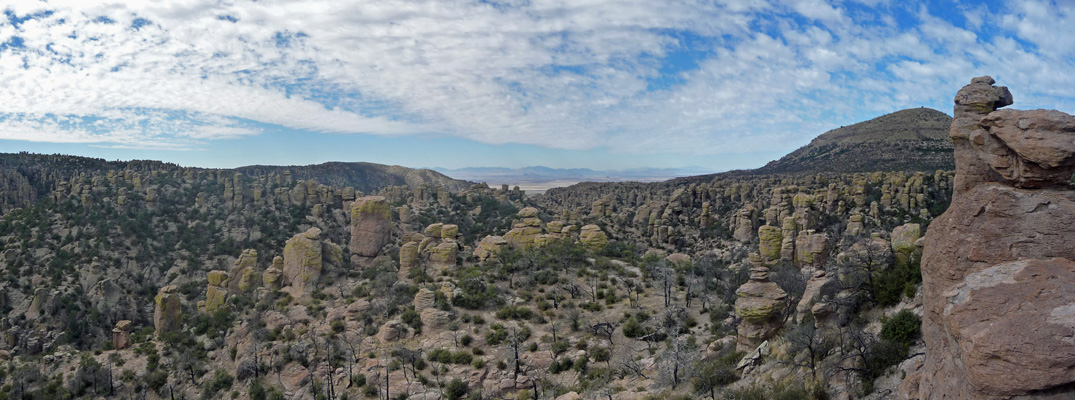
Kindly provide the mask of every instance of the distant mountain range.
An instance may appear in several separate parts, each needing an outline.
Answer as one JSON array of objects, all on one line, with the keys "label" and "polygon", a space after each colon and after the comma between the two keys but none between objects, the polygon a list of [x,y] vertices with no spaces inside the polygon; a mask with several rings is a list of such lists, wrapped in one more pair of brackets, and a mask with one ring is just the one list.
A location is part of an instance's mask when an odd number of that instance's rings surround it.
[{"label": "distant mountain range", "polygon": [[705,168],[695,166],[679,168],[641,168],[621,170],[596,170],[584,168],[577,168],[565,169],[540,166],[533,166],[521,168],[480,167],[459,168],[461,169],[431,168],[434,170],[455,179],[489,183],[490,185],[507,184],[513,185],[540,184],[556,182],[581,182],[586,181],[601,182],[641,181],[645,182],[666,180],[677,177],[705,174],[714,172]]}]

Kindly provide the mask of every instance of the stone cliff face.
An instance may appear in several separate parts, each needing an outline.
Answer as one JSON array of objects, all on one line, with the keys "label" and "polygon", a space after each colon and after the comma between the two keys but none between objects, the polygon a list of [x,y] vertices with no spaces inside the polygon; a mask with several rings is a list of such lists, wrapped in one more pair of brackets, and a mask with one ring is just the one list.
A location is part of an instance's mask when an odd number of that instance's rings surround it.
[{"label": "stone cliff face", "polygon": [[900,390],[902,399],[1071,399],[1075,394],[1075,267],[1075,194],[1069,185],[1075,165],[1075,117],[1055,111],[994,111],[1013,102],[1007,88],[994,86],[991,77],[979,77],[957,93],[954,119],[950,134],[954,143],[957,167],[953,201],[947,211],[932,223],[926,237],[922,265],[924,302],[923,335],[927,350],[923,365],[905,380]]}]

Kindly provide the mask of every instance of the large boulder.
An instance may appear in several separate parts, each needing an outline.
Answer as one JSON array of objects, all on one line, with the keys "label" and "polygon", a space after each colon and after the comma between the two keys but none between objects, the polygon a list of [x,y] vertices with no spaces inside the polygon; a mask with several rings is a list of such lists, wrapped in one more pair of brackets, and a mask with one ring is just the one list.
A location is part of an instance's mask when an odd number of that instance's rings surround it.
[{"label": "large boulder", "polygon": [[205,312],[213,312],[223,308],[226,302],[228,293],[227,288],[230,282],[229,275],[226,271],[218,270],[213,270],[208,273],[208,284],[206,293]]},{"label": "large boulder", "polygon": [[496,258],[497,256],[508,244],[507,240],[501,236],[487,236],[478,243],[473,253],[481,262],[492,258]]},{"label": "large boulder", "polygon": [[350,209],[351,223],[350,229],[351,237],[349,246],[351,253],[365,257],[376,257],[391,238],[392,225],[390,205],[383,196],[367,196],[356,199],[352,204]]},{"label": "large boulder", "polygon": [[[920,369],[910,374],[901,386],[900,397],[907,399],[1071,399],[1075,394],[1075,290],[1075,194],[1067,185],[1047,177],[1054,174],[1045,170],[1065,167],[1065,155],[1036,158],[1043,153],[1067,154],[1075,131],[1037,120],[1039,113],[1015,112],[996,113],[993,109],[1012,103],[1007,89],[992,87],[993,79],[981,76],[962,89],[956,99],[956,116],[951,133],[956,145],[956,191],[948,210],[932,222],[926,235],[922,261],[923,289],[923,336],[927,352]],[[1000,138],[992,128],[1013,125],[1020,128],[1019,136]],[[1007,149],[992,145],[993,139],[1013,145]],[[1025,149],[1038,145],[1032,157]],[[1057,130],[1034,130],[1030,127],[1050,127]],[[1063,180],[1071,180],[1070,168]]]},{"label": "large boulder", "polygon": [[759,246],[759,254],[762,260],[766,265],[773,266],[779,264],[781,257],[781,252],[783,237],[782,231],[780,227],[769,225],[765,225],[758,228]]},{"label": "large boulder", "polygon": [[178,330],[181,326],[180,325],[181,300],[177,285],[168,285],[161,288],[155,298],[154,321],[155,333],[158,337],[166,333]]},{"label": "large boulder", "polygon": [[816,233],[812,230],[807,230],[797,235],[795,246],[795,266],[800,269],[809,267],[818,268],[822,268],[828,260],[829,256],[829,244],[828,235],[824,233]]},{"label": "large boulder", "polygon": [[292,296],[299,297],[309,295],[315,290],[322,271],[322,246],[320,240],[321,229],[314,227],[293,237],[286,242],[283,254],[283,282],[285,286],[290,285]]},{"label": "large boulder", "polygon": [[584,246],[594,251],[599,251],[605,247],[609,240],[607,236],[598,225],[590,224],[591,225],[586,225],[581,228],[579,240],[582,244]]}]

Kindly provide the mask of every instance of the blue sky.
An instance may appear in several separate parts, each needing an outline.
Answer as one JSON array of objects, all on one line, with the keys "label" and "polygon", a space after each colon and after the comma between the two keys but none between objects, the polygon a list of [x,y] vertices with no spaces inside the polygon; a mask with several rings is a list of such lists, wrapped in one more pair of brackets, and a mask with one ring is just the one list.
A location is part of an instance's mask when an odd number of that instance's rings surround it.
[{"label": "blue sky", "polygon": [[1017,108],[1053,108],[1073,113],[1075,102],[1075,4],[1069,1],[707,0],[394,0],[222,1],[198,0],[105,2],[13,0],[0,5],[0,151],[56,152],[114,159],[158,159],[192,166],[227,167],[254,164],[306,164],[330,161],[363,161],[419,167],[530,166],[606,169],[700,166],[716,170],[757,167],[798,147],[824,131],[905,108],[927,106],[950,113],[953,94],[974,76],[990,74],[1014,93]]}]

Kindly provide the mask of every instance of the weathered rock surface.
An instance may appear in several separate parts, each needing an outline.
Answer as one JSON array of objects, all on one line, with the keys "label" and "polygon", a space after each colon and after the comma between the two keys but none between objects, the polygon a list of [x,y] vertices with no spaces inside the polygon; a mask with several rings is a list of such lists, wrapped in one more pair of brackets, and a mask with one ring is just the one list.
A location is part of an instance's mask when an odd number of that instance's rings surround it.
[{"label": "weathered rock surface", "polygon": [[[1068,399],[1075,395],[1075,339],[1075,245],[1075,192],[1057,182],[1038,179],[1048,174],[1033,171],[1008,174],[1012,170],[997,169],[996,156],[1009,160],[1021,153],[1011,148],[999,153],[981,137],[991,134],[999,118],[1023,126],[1057,126],[1020,120],[1035,113],[991,113],[993,109],[1012,103],[1007,89],[992,87],[993,79],[981,76],[962,89],[956,97],[956,117],[951,133],[956,145],[956,194],[949,209],[932,223],[926,234],[922,265],[924,314],[922,329],[927,352],[922,366],[901,385],[901,398],[940,399]],[[1005,139],[1005,143],[1021,142],[1020,148],[1062,141],[1072,133],[1063,129],[1051,132],[1039,131]],[[1039,157],[1033,160],[1022,156],[1010,166],[1034,164],[1034,169],[1050,163]],[[1050,148],[1037,148],[1032,153],[1067,152],[1065,144]]]},{"label": "weathered rock surface", "polygon": [[289,239],[285,245],[283,257],[283,284],[292,286],[292,296],[299,297],[311,294],[316,288],[317,281],[320,277],[322,268],[322,246],[320,242],[321,229],[314,227]]},{"label": "weathered rock surface", "polygon": [[168,285],[161,288],[155,298],[154,320],[155,332],[158,337],[166,333],[178,330],[181,326],[179,321],[181,300],[177,285]]},{"label": "weathered rock surface", "polygon": [[769,271],[767,267],[761,266],[756,266],[751,269],[750,281],[739,287],[736,292],[738,298],[735,303],[736,314],[743,320],[738,327],[737,351],[750,351],[775,334],[781,326],[780,317],[784,309],[787,293],[775,283],[769,281]]},{"label": "weathered rock surface", "polygon": [[226,271],[218,270],[213,270],[208,273],[208,284],[206,293],[205,312],[213,312],[223,308],[226,302],[228,293],[227,287],[229,286],[229,275]]},{"label": "weathered rock surface", "polygon": [[495,258],[500,251],[509,245],[503,236],[487,236],[480,241],[474,251],[474,256],[478,258],[481,262],[491,258]]},{"label": "weathered rock surface", "polygon": [[366,257],[376,257],[391,238],[392,223],[390,205],[383,196],[368,196],[357,199],[352,204],[350,212],[351,220],[351,237],[349,246],[351,253]]},{"label": "weathered rock surface", "polygon": [[609,240],[606,233],[597,225],[589,224],[591,225],[586,225],[581,228],[579,240],[586,247],[594,251],[600,251],[607,244]]}]

